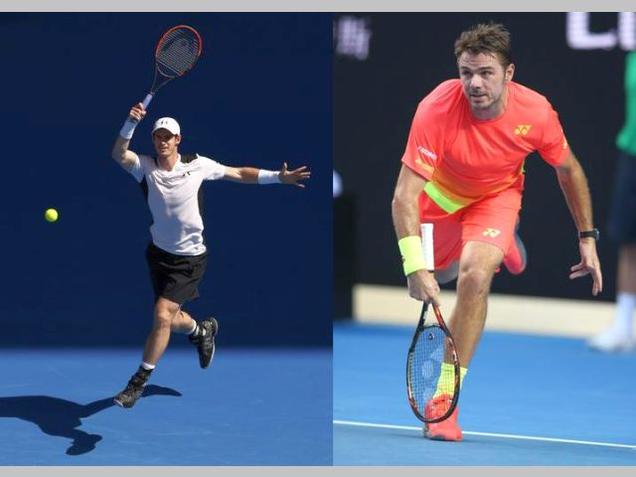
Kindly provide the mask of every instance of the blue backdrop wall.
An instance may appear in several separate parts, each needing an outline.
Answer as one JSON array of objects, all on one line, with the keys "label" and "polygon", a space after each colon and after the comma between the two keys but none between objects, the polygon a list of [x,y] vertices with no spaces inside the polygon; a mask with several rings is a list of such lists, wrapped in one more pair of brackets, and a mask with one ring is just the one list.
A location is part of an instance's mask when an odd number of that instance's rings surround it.
[{"label": "blue backdrop wall", "polygon": [[[181,22],[197,27],[204,39],[204,54],[193,72],[161,89],[133,139],[133,150],[151,153],[150,126],[155,118],[169,114],[180,121],[183,133],[182,151],[206,154],[225,164],[278,169],[285,160],[292,166],[307,164],[314,174],[306,189],[278,186],[248,186],[225,182],[204,183],[206,235],[210,256],[199,299],[188,308],[198,318],[210,312],[221,321],[220,341],[225,345],[330,345],[331,339],[331,20],[329,14],[0,14],[0,35],[4,60],[2,112],[4,177],[1,195],[2,293],[0,342],[6,346],[67,345],[141,345],[151,325],[152,293],[144,257],[150,219],[139,185],[110,158],[111,146],[131,105],[143,99],[152,80],[154,45],[164,30]],[[42,216],[48,206],[59,209],[60,221],[50,225]]]}]

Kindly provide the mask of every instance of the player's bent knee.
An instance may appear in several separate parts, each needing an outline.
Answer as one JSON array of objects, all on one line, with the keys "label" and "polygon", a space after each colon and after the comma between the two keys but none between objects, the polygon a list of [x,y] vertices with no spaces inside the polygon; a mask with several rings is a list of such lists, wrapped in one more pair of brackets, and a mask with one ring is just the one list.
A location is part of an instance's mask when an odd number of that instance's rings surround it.
[{"label": "player's bent knee", "polygon": [[158,303],[155,307],[154,319],[157,326],[171,328],[173,321],[179,312],[179,307],[165,304]]},{"label": "player's bent knee", "polygon": [[156,326],[164,328],[170,328],[172,323],[172,315],[163,311],[160,311],[156,313],[154,318]]},{"label": "player's bent knee", "polygon": [[462,269],[459,274],[458,283],[458,289],[463,289],[478,295],[483,295],[488,293],[492,279],[493,272],[475,267],[471,267],[466,269]]}]

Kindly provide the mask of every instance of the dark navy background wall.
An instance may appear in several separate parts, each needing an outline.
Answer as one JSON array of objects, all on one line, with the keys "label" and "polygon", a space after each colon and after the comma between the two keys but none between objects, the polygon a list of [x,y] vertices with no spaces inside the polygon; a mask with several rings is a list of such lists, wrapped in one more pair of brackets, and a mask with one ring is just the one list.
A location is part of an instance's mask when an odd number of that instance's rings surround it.
[{"label": "dark navy background wall", "polygon": [[[356,218],[355,248],[357,252],[355,276],[358,282],[404,286],[405,282],[391,220],[390,204],[413,114],[419,101],[443,80],[457,76],[453,45],[458,35],[473,24],[492,20],[504,23],[512,33],[515,80],[540,92],[550,100],[559,114],[570,144],[587,172],[593,199],[595,221],[603,235],[598,247],[604,273],[604,293],[598,299],[614,299],[617,245],[607,238],[606,229],[617,152],[614,141],[624,119],[624,100],[623,81],[625,52],[618,47],[607,50],[572,50],[566,42],[566,14],[522,13],[395,14],[355,15],[366,20],[371,36],[369,56],[365,62],[349,56],[337,56],[334,73],[334,102],[335,106],[334,165],[343,177],[345,193],[355,200]],[[505,270],[493,281],[495,292],[528,295],[591,299],[591,281],[587,278],[572,281],[568,280],[569,268],[579,260],[576,230],[558,185],[553,169],[533,153],[526,162],[526,187],[521,215],[521,233],[529,253],[528,269],[522,275],[510,278]],[[599,33],[617,30],[617,14],[593,13],[590,30]]]},{"label": "dark navy background wall", "polygon": [[[2,261],[0,315],[2,345],[142,345],[151,324],[152,294],[144,257],[150,219],[138,184],[110,158],[111,145],[132,104],[144,98],[152,80],[154,47],[163,30],[182,22],[197,27],[204,39],[204,54],[193,72],[160,90],[133,139],[132,149],[151,153],[150,129],[153,119],[168,114],[180,121],[183,133],[182,151],[208,154],[223,163],[278,169],[285,160],[292,166],[307,164],[314,174],[306,190],[280,186],[250,186],[224,182],[205,182],[205,233],[210,254],[208,270],[201,288],[202,297],[188,308],[198,318],[211,312],[222,322],[219,341],[225,345],[330,345],[331,336],[331,16],[308,14],[176,14],[0,14],[0,42],[3,54],[2,99],[2,168],[0,223]],[[43,211],[50,206],[59,209],[60,220],[52,225],[43,221]]]}]

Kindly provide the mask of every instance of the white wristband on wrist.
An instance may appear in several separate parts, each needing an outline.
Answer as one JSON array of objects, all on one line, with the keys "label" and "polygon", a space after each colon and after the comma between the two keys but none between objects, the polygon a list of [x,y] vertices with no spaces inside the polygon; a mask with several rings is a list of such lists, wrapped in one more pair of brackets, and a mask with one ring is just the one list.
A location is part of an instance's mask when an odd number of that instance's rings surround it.
[{"label": "white wristband on wrist", "polygon": [[127,118],[122,127],[119,134],[123,138],[129,140],[133,137],[134,132],[138,122],[133,121],[129,118]]},{"label": "white wristband on wrist", "polygon": [[269,184],[280,183],[279,171],[269,171],[271,170],[259,169],[258,176],[257,180],[258,184]]}]

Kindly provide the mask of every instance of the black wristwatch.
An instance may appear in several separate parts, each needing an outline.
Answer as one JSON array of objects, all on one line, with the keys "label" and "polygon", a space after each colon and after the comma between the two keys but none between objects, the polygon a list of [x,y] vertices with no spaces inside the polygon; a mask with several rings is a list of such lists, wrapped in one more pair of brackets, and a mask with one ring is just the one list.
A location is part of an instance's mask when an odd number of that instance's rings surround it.
[{"label": "black wristwatch", "polygon": [[600,237],[600,233],[598,229],[596,228],[591,229],[593,230],[583,231],[582,231],[578,233],[579,239],[588,238],[592,238],[596,241],[598,241]]}]

